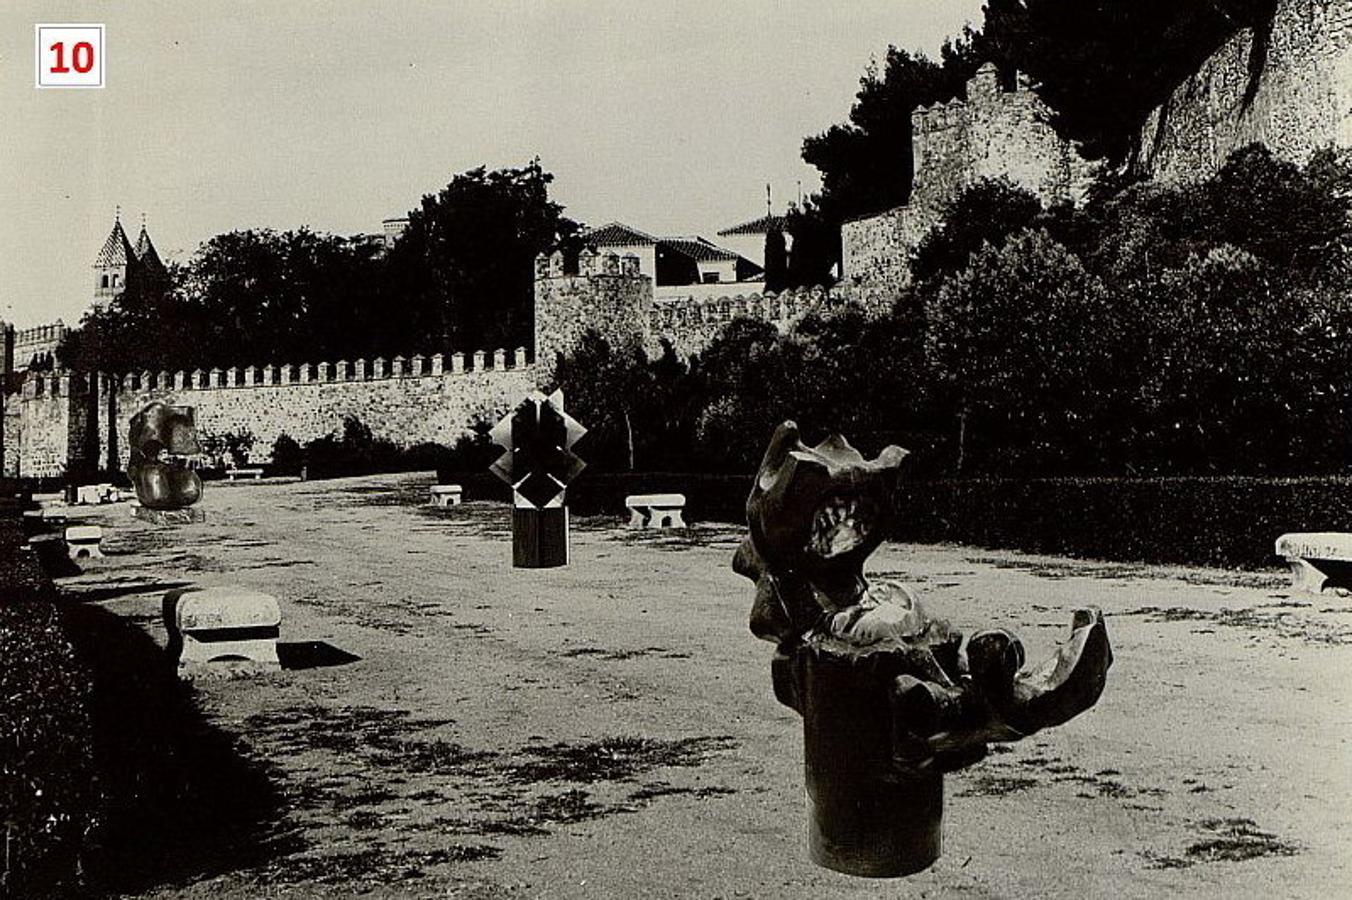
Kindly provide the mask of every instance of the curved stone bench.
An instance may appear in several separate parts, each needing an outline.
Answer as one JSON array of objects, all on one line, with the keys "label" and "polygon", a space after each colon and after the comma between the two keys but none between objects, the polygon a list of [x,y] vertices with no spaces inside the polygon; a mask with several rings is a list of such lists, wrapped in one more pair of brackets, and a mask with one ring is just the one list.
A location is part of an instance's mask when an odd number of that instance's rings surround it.
[{"label": "curved stone bench", "polygon": [[65,543],[70,559],[76,560],[82,557],[89,558],[102,558],[101,546],[102,532],[101,526],[93,525],[78,525],[65,527],[63,534]]},{"label": "curved stone bench", "polygon": [[686,501],[684,494],[671,493],[667,494],[632,495],[626,497],[625,502],[631,513],[629,528],[643,528],[647,527],[662,528],[668,527],[681,528],[686,527],[682,514]]},{"label": "curved stone bench", "polygon": [[176,659],[180,673],[218,662],[243,660],[265,669],[281,669],[276,649],[281,617],[278,602],[274,596],[240,585],[170,591],[164,598],[164,618],[169,637],[168,653]]},{"label": "curved stone bench", "polygon": [[1294,589],[1317,593],[1329,587],[1352,588],[1352,533],[1325,532],[1321,533],[1288,533],[1278,538],[1275,545],[1276,554],[1285,558],[1291,569]]},{"label": "curved stone bench", "polygon": [[430,504],[439,507],[446,507],[458,505],[462,502],[462,487],[458,484],[439,484],[430,486]]}]

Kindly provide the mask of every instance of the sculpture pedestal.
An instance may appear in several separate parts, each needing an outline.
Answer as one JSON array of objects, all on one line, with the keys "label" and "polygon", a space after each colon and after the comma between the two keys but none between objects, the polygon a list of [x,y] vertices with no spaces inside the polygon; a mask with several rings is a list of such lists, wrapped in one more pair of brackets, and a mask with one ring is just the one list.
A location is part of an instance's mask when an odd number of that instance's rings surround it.
[{"label": "sculpture pedestal", "polygon": [[898,877],[922,871],[939,859],[942,848],[943,781],[940,772],[917,773],[900,768],[894,760],[890,686],[897,672],[906,668],[904,651],[863,648],[832,644],[812,644],[800,646],[776,662],[776,676],[792,678],[792,684],[777,684],[777,691],[796,691],[793,704],[803,715],[805,771],[808,806],[808,831],[811,859],[821,866],[850,875],[870,877]]},{"label": "sculpture pedestal", "polygon": [[516,506],[513,510],[513,566],[520,568],[543,568],[565,566],[568,562],[568,517],[566,507],[558,507],[539,509]]},{"label": "sculpture pedestal", "polygon": [[154,524],[164,526],[195,524],[204,522],[206,518],[204,510],[193,507],[188,507],[180,509],[164,510],[151,509],[135,504],[132,508],[132,514],[134,518]]}]

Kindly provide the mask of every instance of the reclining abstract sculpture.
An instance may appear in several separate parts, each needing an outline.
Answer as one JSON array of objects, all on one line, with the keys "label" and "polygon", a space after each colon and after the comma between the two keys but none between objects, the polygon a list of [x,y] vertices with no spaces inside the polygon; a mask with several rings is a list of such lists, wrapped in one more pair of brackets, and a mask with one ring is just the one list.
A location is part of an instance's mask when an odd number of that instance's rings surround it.
[{"label": "reclining abstract sculpture", "polygon": [[801,442],[796,424],[785,421],[773,435],[746,506],[750,535],[738,550],[732,567],[757,583],[750,624],[754,635],[778,644],[771,672],[776,698],[803,715],[811,856],[817,864],[853,875],[891,877],[922,871],[940,856],[944,772],[968,766],[985,756],[987,741],[1016,741],[1043,728],[1063,723],[1093,705],[1102,693],[1112,656],[1101,612],[1092,608],[1075,611],[1070,639],[1044,664],[1024,671],[1024,650],[1018,639],[1005,630],[982,631],[965,640],[947,621],[929,616],[909,589],[892,582],[867,582],[862,567],[884,538],[905,450],[891,445],[869,461],[837,434],[810,448]]},{"label": "reclining abstract sculpture", "polygon": [[202,497],[202,483],[197,473],[186,466],[186,457],[203,452],[195,430],[193,407],[173,406],[155,400],[131,418],[128,437],[129,457],[127,473],[135,489],[139,505],[135,512],[138,517],[161,524],[199,522],[206,518],[201,511],[189,508]]}]

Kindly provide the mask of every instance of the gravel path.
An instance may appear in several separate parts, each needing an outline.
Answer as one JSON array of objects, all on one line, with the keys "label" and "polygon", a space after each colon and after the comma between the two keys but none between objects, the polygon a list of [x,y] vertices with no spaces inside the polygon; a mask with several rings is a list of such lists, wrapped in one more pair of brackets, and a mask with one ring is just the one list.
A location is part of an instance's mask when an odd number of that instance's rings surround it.
[{"label": "gravel path", "polygon": [[926,873],[893,882],[853,879],[816,868],[806,858],[799,727],[796,715],[774,703],[767,669],[772,648],[746,631],[752,587],[728,569],[738,529],[704,525],[685,535],[628,532],[620,519],[574,521],[571,565],[559,570],[512,570],[507,507],[476,503],[441,511],[422,505],[430,475],[207,487],[205,525],[167,530],[132,521],[123,506],[90,514],[115,527],[104,541],[107,558],[60,582],[68,593],[134,622],[163,645],[159,600],[170,586],[236,583],[271,591],[281,600],[286,671],[196,682],[198,706],[280,792],[268,829],[251,844],[143,895],[227,898],[300,896],[557,897],[1347,897],[1352,844],[1351,600],[1290,594],[1285,575],[1105,565],[954,547],[887,545],[872,564],[919,587],[932,610],[966,631],[1001,625],[1019,633],[1035,661],[1067,635],[1072,607],[1094,603],[1105,610],[1117,660],[1100,705],[1072,722],[996,752],[974,768],[947,778],[944,858]]}]

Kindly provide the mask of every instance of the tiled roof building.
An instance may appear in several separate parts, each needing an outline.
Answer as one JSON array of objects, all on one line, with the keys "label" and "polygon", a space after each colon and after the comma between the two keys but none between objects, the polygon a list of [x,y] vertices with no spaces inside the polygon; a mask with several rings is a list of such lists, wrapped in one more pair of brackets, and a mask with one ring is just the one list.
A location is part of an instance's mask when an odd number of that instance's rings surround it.
[{"label": "tiled roof building", "polygon": [[697,236],[658,237],[619,222],[611,222],[585,232],[582,237],[586,244],[600,251],[636,257],[640,273],[653,278],[656,286],[674,286],[704,283],[729,283],[751,279],[760,273],[760,266],[738,253]]}]

